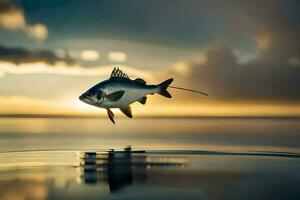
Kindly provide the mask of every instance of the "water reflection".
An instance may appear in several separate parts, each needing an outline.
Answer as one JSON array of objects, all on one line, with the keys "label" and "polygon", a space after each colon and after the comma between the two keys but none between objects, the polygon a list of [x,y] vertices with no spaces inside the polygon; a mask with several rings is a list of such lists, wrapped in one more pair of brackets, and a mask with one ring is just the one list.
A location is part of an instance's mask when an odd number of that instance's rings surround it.
[{"label": "water reflection", "polygon": [[80,200],[113,199],[206,199],[214,200],[231,199],[255,199],[299,199],[300,195],[299,191],[300,175],[299,171],[300,163],[299,154],[272,152],[260,152],[256,153],[250,152],[241,153],[231,152],[203,151],[146,151],[134,151],[128,148],[122,151],[89,150],[81,153],[74,151],[50,151],[2,153],[0,159],[3,164],[0,167],[0,200],[23,199],[37,200],[76,199]]},{"label": "water reflection", "polygon": [[126,147],[123,151],[117,151],[111,150],[107,152],[82,152],[80,156],[80,163],[82,175],[81,173],[80,177],[82,181],[86,184],[107,184],[111,193],[117,192],[123,188],[134,183],[132,182],[145,183],[147,180],[147,169],[155,167],[167,167],[165,166],[174,167],[184,167],[186,163],[184,160],[175,159],[151,158],[147,158],[146,151],[132,151],[130,147]]}]

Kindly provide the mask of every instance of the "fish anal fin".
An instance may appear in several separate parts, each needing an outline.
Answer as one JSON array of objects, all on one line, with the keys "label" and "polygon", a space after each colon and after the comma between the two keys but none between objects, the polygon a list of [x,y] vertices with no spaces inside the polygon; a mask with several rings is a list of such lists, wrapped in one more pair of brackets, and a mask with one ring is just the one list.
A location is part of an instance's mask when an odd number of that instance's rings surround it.
[{"label": "fish anal fin", "polygon": [[141,98],[137,101],[144,105],[145,104],[146,104],[147,97],[145,96]]},{"label": "fish anal fin", "polygon": [[144,84],[146,84],[146,81],[140,78],[136,78],[134,81]]},{"label": "fish anal fin", "polygon": [[119,68],[115,67],[112,72],[110,78],[123,78],[130,79],[128,75],[121,70]]},{"label": "fish anal fin", "polygon": [[114,117],[114,113],[108,108],[107,107],[107,112],[110,120],[111,120],[113,124],[115,124]]},{"label": "fish anal fin", "polygon": [[120,99],[121,99],[125,92],[123,91],[116,91],[118,92],[114,92],[110,94],[106,95],[106,99],[110,100],[108,101],[113,101],[114,102],[119,100]]},{"label": "fish anal fin", "polygon": [[120,112],[123,112],[127,117],[132,118],[132,114],[131,107],[130,106],[125,106],[127,107],[118,108],[122,111]]}]

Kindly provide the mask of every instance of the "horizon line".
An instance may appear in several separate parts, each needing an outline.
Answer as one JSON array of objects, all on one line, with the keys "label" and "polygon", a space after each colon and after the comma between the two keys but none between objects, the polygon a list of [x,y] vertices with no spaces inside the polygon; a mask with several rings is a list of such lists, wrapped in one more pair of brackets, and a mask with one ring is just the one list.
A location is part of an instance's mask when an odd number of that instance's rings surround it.
[{"label": "horizon line", "polygon": [[[137,116],[133,118],[140,119],[161,119],[165,118],[174,119],[178,118],[179,119],[185,119],[183,118],[190,119],[211,118],[263,118],[288,118],[295,119],[299,118],[300,120],[300,115],[213,115],[188,115],[184,116],[178,115],[151,115],[147,116]],[[107,118],[107,116],[103,115],[94,115],[74,114],[0,114],[0,118],[63,118],[70,119],[87,118],[85,119]],[[125,115],[120,117],[126,119]]]}]

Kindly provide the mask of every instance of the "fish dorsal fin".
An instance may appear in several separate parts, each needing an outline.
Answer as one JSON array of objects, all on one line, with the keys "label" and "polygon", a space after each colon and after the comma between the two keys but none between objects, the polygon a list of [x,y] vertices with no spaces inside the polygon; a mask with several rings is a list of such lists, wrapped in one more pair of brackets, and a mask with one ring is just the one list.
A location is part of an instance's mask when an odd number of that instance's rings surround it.
[{"label": "fish dorsal fin", "polygon": [[146,84],[146,81],[140,78],[136,78],[135,81],[143,84]]},{"label": "fish dorsal fin", "polygon": [[145,104],[146,104],[147,97],[145,96],[143,97],[138,100],[137,101],[144,105]]},{"label": "fish dorsal fin", "polygon": [[125,107],[120,108],[120,109],[127,117],[132,118],[132,116],[131,107],[129,106]]},{"label": "fish dorsal fin", "polygon": [[107,111],[109,118],[112,122],[113,123],[115,124],[114,117],[114,113],[108,108],[107,107]]},{"label": "fish dorsal fin", "polygon": [[123,70],[118,69],[120,68],[115,67],[112,72],[110,78],[123,78],[130,79],[128,75],[125,73],[121,71]]},{"label": "fish dorsal fin", "polygon": [[106,95],[106,99],[110,100],[108,101],[113,101],[114,102],[119,100],[120,99],[121,99],[125,92],[121,90],[121,91],[114,92],[110,94]]}]

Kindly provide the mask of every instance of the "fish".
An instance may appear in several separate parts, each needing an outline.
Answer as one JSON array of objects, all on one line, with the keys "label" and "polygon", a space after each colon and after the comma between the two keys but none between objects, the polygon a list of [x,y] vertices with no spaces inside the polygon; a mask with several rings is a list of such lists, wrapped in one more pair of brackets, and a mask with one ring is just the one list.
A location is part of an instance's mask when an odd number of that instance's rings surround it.
[{"label": "fish", "polygon": [[171,94],[167,90],[168,86],[173,82],[173,78],[168,79],[159,84],[155,85],[147,85],[146,81],[141,78],[131,79],[130,80],[129,76],[120,69],[115,67],[112,72],[110,78],[99,83],[95,85],[78,97],[83,102],[93,106],[106,109],[109,118],[113,124],[115,124],[114,115],[111,109],[116,108],[120,109],[120,111],[128,117],[131,118],[133,117],[131,107],[130,105],[135,102],[139,102],[145,106],[147,99],[147,95],[159,94],[164,97],[168,98],[172,98]]}]

